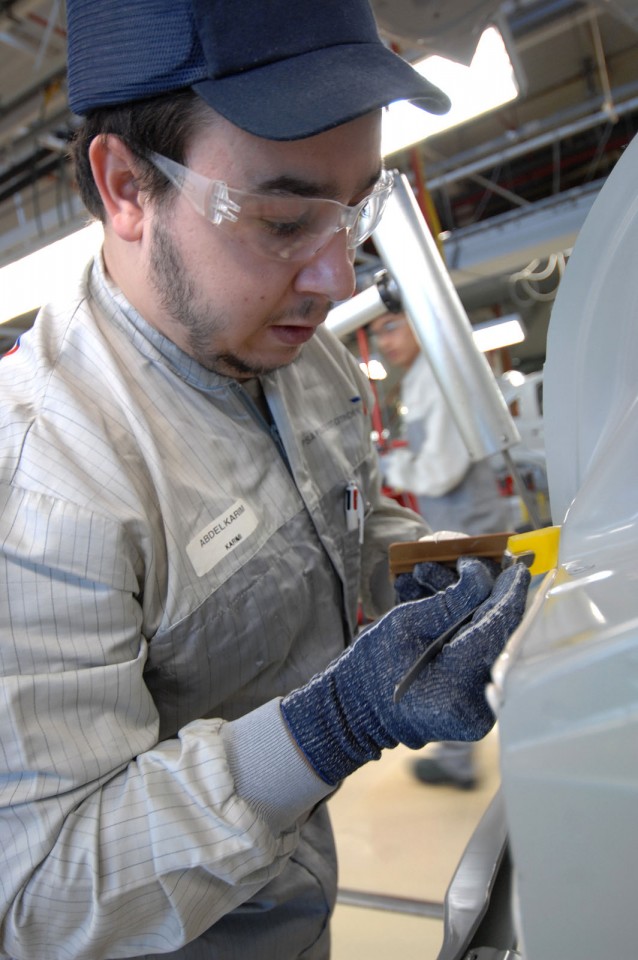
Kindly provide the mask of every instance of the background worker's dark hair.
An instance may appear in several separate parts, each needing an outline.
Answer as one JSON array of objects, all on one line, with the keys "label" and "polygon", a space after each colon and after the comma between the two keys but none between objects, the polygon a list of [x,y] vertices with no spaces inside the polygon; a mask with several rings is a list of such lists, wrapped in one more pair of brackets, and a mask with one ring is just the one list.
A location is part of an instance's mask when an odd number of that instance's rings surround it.
[{"label": "background worker's dark hair", "polygon": [[184,163],[188,146],[197,130],[214,122],[214,113],[192,89],[187,88],[153,98],[93,110],[82,122],[71,143],[71,156],[74,162],[76,182],[83,202],[91,214],[101,221],[105,222],[105,210],[91,170],[88,148],[95,137],[111,134],[117,135],[139,159],[139,184],[151,198],[159,199],[173,189],[165,176],[144,158],[145,151],[151,150],[169,157],[180,163]]}]

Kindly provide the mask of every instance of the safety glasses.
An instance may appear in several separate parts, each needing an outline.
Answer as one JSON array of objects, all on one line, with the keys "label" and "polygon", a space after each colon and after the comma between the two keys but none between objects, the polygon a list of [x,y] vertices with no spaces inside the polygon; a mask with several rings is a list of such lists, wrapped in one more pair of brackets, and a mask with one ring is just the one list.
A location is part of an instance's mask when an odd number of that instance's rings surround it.
[{"label": "safety glasses", "polygon": [[393,186],[393,174],[385,170],[371,193],[356,205],[348,206],[334,200],[286,195],[252,193],[228,187],[225,182],[209,179],[174,161],[154,152],[147,152],[146,157],[187,199],[200,214],[261,255],[273,259],[291,261],[310,259],[339,231],[346,230],[348,247],[352,250],[360,245],[372,234],[380,219]]}]

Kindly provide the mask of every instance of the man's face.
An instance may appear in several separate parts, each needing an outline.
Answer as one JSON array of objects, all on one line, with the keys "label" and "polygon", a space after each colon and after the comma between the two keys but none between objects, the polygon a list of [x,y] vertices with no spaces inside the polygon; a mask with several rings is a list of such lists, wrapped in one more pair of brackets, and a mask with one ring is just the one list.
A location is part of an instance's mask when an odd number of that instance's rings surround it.
[{"label": "man's face", "polygon": [[406,368],[410,367],[420,352],[420,348],[406,315],[401,313],[395,315],[391,314],[381,317],[372,322],[370,326],[370,332],[379,350],[388,361],[395,366]]},{"label": "man's face", "polygon": [[[345,230],[334,234],[322,249],[306,260],[285,261],[267,258],[198,214],[184,196],[178,196],[172,204],[152,206],[149,216],[150,240],[145,247],[149,284],[139,307],[146,319],[206,367],[241,380],[291,363],[325,318],[332,302],[347,299],[354,291],[353,251],[347,249]],[[380,172],[380,113],[375,113],[306,140],[287,142],[267,141],[244,132],[220,117],[193,142],[185,163],[193,170],[209,178],[224,181],[231,188],[260,193],[273,188],[302,195],[333,199],[350,206],[368,195]]]}]

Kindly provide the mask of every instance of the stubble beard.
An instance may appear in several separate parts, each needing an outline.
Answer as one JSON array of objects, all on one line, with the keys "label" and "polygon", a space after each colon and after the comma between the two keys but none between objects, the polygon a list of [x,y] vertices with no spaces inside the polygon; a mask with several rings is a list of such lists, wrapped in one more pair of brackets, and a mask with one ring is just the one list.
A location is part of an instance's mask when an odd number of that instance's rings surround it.
[{"label": "stubble beard", "polygon": [[[206,369],[237,379],[246,379],[267,374],[294,361],[272,365],[258,364],[232,353],[213,351],[210,346],[216,331],[222,333],[227,322],[222,316],[216,315],[212,307],[201,305],[193,279],[189,275],[182,257],[164,223],[156,222],[151,243],[150,265],[151,269],[150,281],[159,296],[160,304],[176,326],[185,332],[187,344],[186,352]],[[268,320],[263,325],[268,326]]]}]

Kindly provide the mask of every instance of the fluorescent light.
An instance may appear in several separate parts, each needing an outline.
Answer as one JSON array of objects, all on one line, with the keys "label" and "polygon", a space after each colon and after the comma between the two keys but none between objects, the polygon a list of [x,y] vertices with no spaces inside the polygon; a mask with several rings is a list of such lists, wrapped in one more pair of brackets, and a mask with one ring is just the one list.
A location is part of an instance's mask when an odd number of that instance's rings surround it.
[{"label": "fluorescent light", "polygon": [[513,66],[498,28],[491,26],[483,32],[469,67],[436,55],[414,63],[413,67],[442,89],[450,98],[453,107],[443,116],[432,115],[406,101],[394,103],[383,113],[382,154],[386,156],[442,131],[467,121],[514,99],[520,94]]},{"label": "fluorescent light", "polygon": [[387,378],[387,372],[381,361],[374,359],[370,359],[369,364],[362,362],[359,365],[364,374],[371,380],[382,380]]},{"label": "fluorescent light", "polygon": [[94,223],[0,269],[0,323],[4,323],[35,309],[61,295],[79,275],[83,267],[93,253],[99,249],[103,234],[101,223]]},{"label": "fluorescent light", "polygon": [[514,388],[522,386],[525,382],[525,376],[521,371],[515,370],[507,370],[500,376],[505,385]]},{"label": "fluorescent light", "polygon": [[511,314],[494,320],[474,325],[472,331],[475,343],[479,350],[484,353],[524,341],[525,334],[520,317],[516,314]]}]

